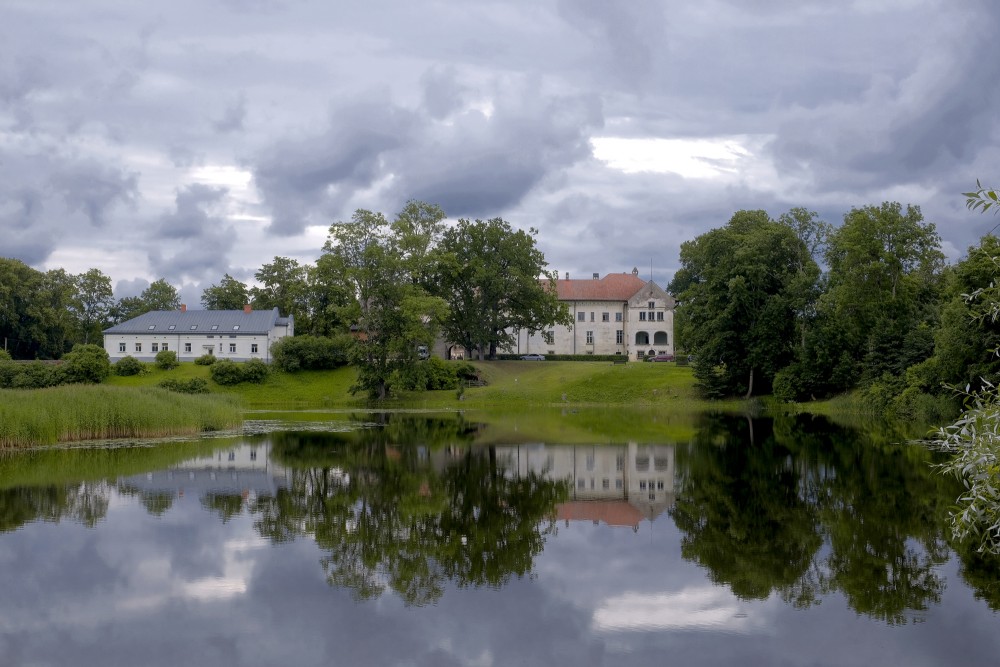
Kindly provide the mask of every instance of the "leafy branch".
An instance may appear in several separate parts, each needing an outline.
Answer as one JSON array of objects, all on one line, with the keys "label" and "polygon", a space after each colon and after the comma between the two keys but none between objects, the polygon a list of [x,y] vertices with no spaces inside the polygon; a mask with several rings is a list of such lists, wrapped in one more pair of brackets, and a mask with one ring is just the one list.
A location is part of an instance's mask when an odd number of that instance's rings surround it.
[{"label": "leafy branch", "polygon": [[979,179],[976,180],[977,190],[970,192],[962,193],[966,198],[966,205],[968,210],[986,212],[992,208],[996,214],[1000,209],[1000,193],[995,189],[983,187]]}]

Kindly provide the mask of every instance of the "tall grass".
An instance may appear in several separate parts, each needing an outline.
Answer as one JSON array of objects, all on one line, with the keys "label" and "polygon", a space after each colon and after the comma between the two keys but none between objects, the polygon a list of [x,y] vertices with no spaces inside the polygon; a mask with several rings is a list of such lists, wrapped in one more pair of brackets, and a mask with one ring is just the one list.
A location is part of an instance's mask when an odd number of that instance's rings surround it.
[{"label": "tall grass", "polygon": [[157,388],[143,388],[129,389],[95,385],[71,385],[38,390],[0,390],[0,448],[25,447],[80,440],[191,435],[202,432],[238,427],[242,422],[242,412],[238,403],[230,397],[184,395]]}]

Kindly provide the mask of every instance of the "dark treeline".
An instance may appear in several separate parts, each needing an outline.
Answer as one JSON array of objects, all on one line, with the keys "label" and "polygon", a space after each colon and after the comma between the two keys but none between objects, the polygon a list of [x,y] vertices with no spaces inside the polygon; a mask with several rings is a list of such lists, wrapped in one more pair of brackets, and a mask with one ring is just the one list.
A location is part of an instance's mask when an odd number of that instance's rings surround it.
[{"label": "dark treeline", "polygon": [[887,411],[898,417],[918,415],[937,419],[955,408],[952,387],[996,382],[999,362],[993,352],[1000,343],[1000,324],[981,316],[981,305],[966,296],[996,280],[1000,241],[988,234],[956,265],[946,265],[935,225],[925,222],[919,208],[888,202],[850,210],[836,228],[805,209],[796,208],[774,220],[763,210],[736,212],[727,224],[681,245],[681,267],[669,287],[678,299],[677,341],[695,358],[695,371],[702,389],[710,396],[772,394],[787,401],[821,398],[860,388],[862,403],[873,412]]}]

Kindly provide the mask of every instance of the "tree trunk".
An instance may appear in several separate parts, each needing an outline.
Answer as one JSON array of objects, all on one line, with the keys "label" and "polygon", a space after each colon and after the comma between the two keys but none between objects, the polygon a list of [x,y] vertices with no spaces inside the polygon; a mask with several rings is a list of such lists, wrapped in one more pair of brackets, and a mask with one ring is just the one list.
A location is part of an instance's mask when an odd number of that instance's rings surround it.
[{"label": "tree trunk", "polygon": [[754,377],[754,370],[752,366],[749,375],[749,381],[748,390],[745,397],[747,400],[751,397],[753,389]]}]

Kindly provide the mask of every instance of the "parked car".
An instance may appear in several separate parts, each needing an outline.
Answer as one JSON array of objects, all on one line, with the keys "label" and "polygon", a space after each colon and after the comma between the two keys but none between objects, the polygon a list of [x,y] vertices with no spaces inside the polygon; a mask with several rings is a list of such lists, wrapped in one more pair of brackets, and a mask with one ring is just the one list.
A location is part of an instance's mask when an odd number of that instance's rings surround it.
[{"label": "parked car", "polygon": [[521,360],[530,361],[544,361],[545,359],[544,355],[540,354],[527,354],[520,357]]},{"label": "parked car", "polygon": [[674,361],[674,355],[670,354],[658,354],[650,357],[646,357],[646,361],[653,362],[670,362]]}]

